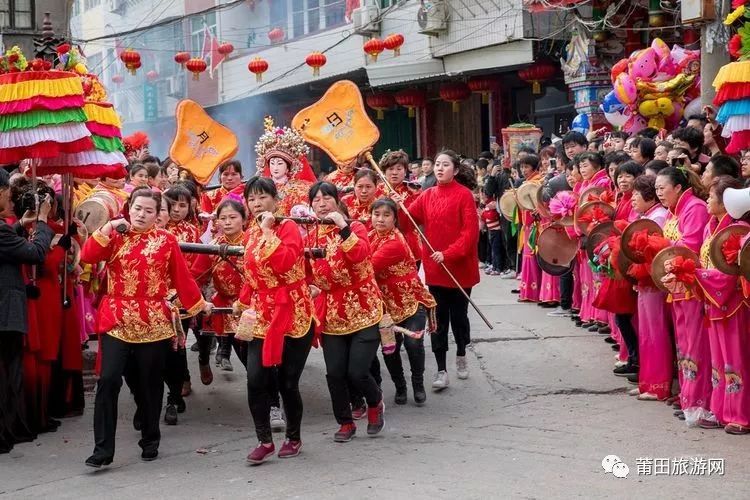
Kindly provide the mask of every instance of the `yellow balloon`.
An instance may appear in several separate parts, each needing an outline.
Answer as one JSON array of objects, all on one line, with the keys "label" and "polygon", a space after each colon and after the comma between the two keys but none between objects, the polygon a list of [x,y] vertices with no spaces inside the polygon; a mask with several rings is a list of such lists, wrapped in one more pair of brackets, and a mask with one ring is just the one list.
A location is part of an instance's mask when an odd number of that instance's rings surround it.
[{"label": "yellow balloon", "polygon": [[82,75],[88,73],[88,70],[86,66],[82,63],[77,63],[74,68],[74,69],[77,73]]}]

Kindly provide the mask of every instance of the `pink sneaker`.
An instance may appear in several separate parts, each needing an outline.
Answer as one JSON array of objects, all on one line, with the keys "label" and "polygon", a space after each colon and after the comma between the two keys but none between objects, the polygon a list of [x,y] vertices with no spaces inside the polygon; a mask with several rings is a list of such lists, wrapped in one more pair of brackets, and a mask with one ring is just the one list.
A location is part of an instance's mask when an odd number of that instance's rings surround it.
[{"label": "pink sneaker", "polygon": [[290,458],[298,456],[300,452],[302,445],[302,441],[293,441],[286,439],[283,444],[279,451],[278,456],[280,458]]},{"label": "pink sneaker", "polygon": [[268,446],[262,443],[258,443],[257,447],[247,456],[247,462],[253,465],[259,465],[272,456],[275,450],[273,443]]}]

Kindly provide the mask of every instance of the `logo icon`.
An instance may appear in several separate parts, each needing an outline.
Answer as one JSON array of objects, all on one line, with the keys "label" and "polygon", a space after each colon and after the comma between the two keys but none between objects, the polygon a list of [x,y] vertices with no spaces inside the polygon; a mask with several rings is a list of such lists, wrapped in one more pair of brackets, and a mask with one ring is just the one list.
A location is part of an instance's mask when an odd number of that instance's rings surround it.
[{"label": "logo icon", "polygon": [[629,467],[625,463],[621,461],[619,457],[615,455],[607,455],[601,462],[602,467],[606,473],[612,473],[614,477],[621,478],[626,478],[629,473]]}]

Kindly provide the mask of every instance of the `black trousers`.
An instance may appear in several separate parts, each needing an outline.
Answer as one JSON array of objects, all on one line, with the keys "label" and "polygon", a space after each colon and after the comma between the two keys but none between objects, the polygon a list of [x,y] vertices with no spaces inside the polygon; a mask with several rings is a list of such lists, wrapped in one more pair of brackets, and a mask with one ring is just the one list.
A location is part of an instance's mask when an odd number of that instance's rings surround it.
[{"label": "black trousers", "polygon": [[[388,371],[397,389],[405,389],[406,383],[401,356],[401,346],[404,345],[410,363],[412,383],[419,383],[423,382],[423,378],[425,363],[425,355],[423,337],[415,339],[397,332],[396,337],[396,349],[393,353],[383,356]],[[416,313],[398,324],[400,326],[410,331],[416,332],[424,330],[426,322],[426,313],[424,307],[420,305]]]},{"label": "black trousers", "polygon": [[165,372],[164,377],[169,391],[167,399],[168,404],[176,404],[184,399],[181,394],[184,382],[189,381],[189,377],[185,378],[185,374],[188,370],[186,349],[182,348],[177,350],[169,349],[165,362]]},{"label": "black trousers", "polygon": [[[432,344],[432,350],[436,357],[439,371],[445,370],[445,361],[448,348],[448,330],[451,329],[456,343],[456,356],[466,356],[466,346],[471,343],[470,332],[470,322],[468,316],[468,308],[469,302],[459,289],[436,286],[429,286],[430,291],[437,303],[436,309],[437,329],[431,338]],[[470,296],[471,288],[463,290]]]},{"label": "black trousers", "polygon": [[497,271],[504,271],[508,269],[506,252],[504,246],[502,230],[489,230],[489,241],[491,253],[491,259],[492,267]]},{"label": "black trousers", "polygon": [[572,265],[570,270],[564,274],[560,276],[560,307],[565,310],[569,310],[572,308],[574,283],[573,270]]},{"label": "black trousers", "polygon": [[480,262],[487,263],[491,263],[491,255],[489,251],[489,241],[487,231],[480,231],[478,243],[478,258]]},{"label": "black trousers", "polygon": [[254,421],[257,438],[261,443],[272,443],[272,433],[270,421],[271,395],[269,391],[270,384],[269,380],[274,378],[274,369],[278,383],[278,389],[283,400],[286,417],[286,436],[288,440],[299,441],[303,409],[302,399],[299,390],[299,380],[303,371],[311,347],[315,329],[311,328],[304,337],[295,339],[289,337],[285,338],[281,365],[274,368],[262,366],[262,359],[263,339],[257,339],[247,342],[247,356],[246,360],[247,376],[248,404]]},{"label": "black trousers", "polygon": [[167,355],[171,348],[171,339],[146,343],[128,343],[103,333],[100,337],[101,363],[101,375],[97,384],[94,415],[95,456],[114,457],[118,399],[124,373],[129,372],[129,383],[139,409],[142,421],[142,437],[138,444],[145,452],[158,449],[160,438],[159,424],[164,390],[164,372]]},{"label": "black trousers", "polygon": [[632,321],[633,314],[615,314],[615,323],[620,330],[628,352],[628,363],[634,366],[638,366],[638,343],[637,334],[633,326]]},{"label": "black trousers", "polygon": [[382,398],[382,393],[370,370],[380,344],[379,326],[376,324],[347,335],[323,335],[322,342],[327,373],[326,377],[331,397],[334,416],[339,424],[352,423],[352,419],[349,390],[347,380],[363,395],[369,408],[377,407]]},{"label": "black trousers", "polygon": [[23,389],[23,342],[24,334],[17,332],[0,332],[0,453],[6,453],[12,450],[15,443],[34,437],[25,422],[23,407],[24,398]]}]

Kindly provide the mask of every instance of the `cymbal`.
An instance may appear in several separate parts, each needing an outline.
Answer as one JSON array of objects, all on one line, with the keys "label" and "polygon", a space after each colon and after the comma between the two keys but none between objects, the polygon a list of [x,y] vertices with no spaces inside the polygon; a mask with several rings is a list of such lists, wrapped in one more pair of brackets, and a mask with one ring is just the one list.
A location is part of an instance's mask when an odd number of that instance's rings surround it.
[{"label": "cymbal", "polygon": [[646,263],[643,255],[631,248],[630,243],[634,235],[642,230],[647,229],[649,234],[654,234],[663,235],[662,228],[653,220],[644,218],[635,221],[629,224],[625,229],[622,234],[621,252],[625,254],[629,260],[635,263]]},{"label": "cymbal", "polygon": [[750,226],[739,224],[733,224],[720,230],[713,238],[710,243],[709,254],[712,262],[716,268],[723,273],[730,275],[740,275],[740,255],[738,253],[736,262],[730,264],[727,260],[722,249],[731,236],[737,234],[741,238],[750,233]]},{"label": "cymbal", "polygon": [[691,259],[698,263],[699,259],[697,254],[688,248],[683,246],[672,246],[662,250],[655,256],[651,266],[651,276],[656,286],[663,291],[668,293],[670,292],[664,285],[661,280],[667,274],[664,268],[665,262],[679,256],[681,256],[687,259]]}]

